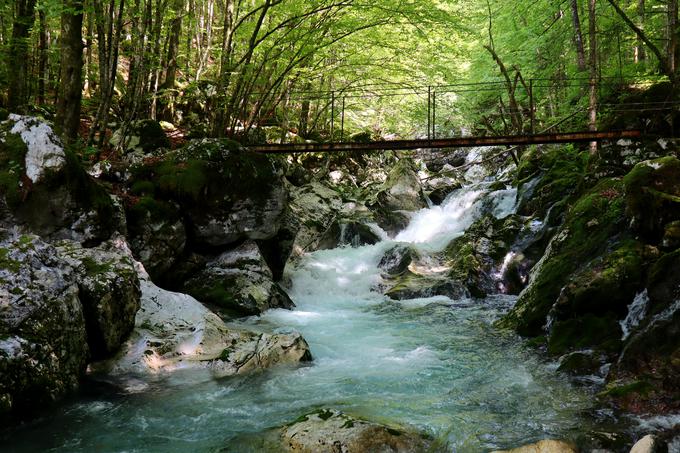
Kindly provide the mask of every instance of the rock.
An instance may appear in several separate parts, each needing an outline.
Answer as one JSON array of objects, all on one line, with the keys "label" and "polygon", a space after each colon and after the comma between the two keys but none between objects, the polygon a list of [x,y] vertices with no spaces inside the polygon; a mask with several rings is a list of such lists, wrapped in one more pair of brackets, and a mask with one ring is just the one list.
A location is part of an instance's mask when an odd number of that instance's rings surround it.
[{"label": "rock", "polygon": [[133,330],[135,323],[135,316],[140,307],[140,294],[139,280],[132,259],[111,242],[89,249],[83,248],[78,244],[71,242],[61,242],[57,248],[58,252],[74,269],[79,290],[79,298],[82,303],[89,349],[93,360],[100,360],[108,357],[117,352]]},{"label": "rock", "polygon": [[665,450],[661,444],[661,442],[657,441],[656,437],[652,435],[646,435],[635,443],[629,453],[661,453]]},{"label": "rock", "polygon": [[184,225],[179,206],[172,202],[166,202],[155,200],[152,196],[145,195],[127,208],[127,213],[129,236],[129,244],[136,259],[142,262],[153,279],[162,280],[166,272],[172,268],[178,260],[183,258],[187,240],[186,229]]},{"label": "rock", "polygon": [[[572,278],[573,274],[611,247],[612,238],[624,239],[620,236],[625,229],[623,185],[618,179],[605,179],[583,195],[574,205],[568,213],[564,224],[550,242],[543,256],[531,271],[528,286],[522,291],[516,304],[506,316],[497,324],[501,327],[509,327],[526,336],[537,336],[543,334],[549,312],[557,300],[563,288]],[[588,223],[597,218],[599,224],[588,227]]]},{"label": "rock", "polygon": [[599,370],[603,363],[602,357],[591,350],[585,350],[581,351],[576,351],[560,357],[558,370],[566,373],[580,375],[592,375],[598,373]]},{"label": "rock", "polygon": [[85,324],[74,273],[70,265],[59,257],[55,249],[35,236],[0,232],[0,414],[11,412],[17,414],[31,413],[75,390],[85,371],[88,355]]},{"label": "rock", "polygon": [[420,298],[427,298],[435,296],[445,296],[454,300],[470,296],[464,285],[457,281],[450,278],[446,272],[442,273],[435,273],[421,274],[408,271],[398,276],[392,283],[392,286],[384,294],[395,300],[406,300]]},{"label": "rock", "polygon": [[291,188],[290,216],[286,217],[284,228],[297,232],[292,252],[293,256],[299,256],[305,252],[317,250],[321,238],[338,216],[343,204],[339,193],[324,184],[317,182],[312,183],[298,188]]},{"label": "rock", "polygon": [[413,212],[427,207],[427,202],[422,190],[421,182],[411,159],[403,158],[392,168],[382,189],[377,195],[376,202],[369,206],[373,211],[378,225],[390,234],[394,234],[407,226],[411,217],[405,212]]},{"label": "rock", "polygon": [[321,238],[317,247],[318,250],[332,249],[339,246],[348,245],[356,247],[375,244],[381,241],[380,237],[370,226],[360,222],[342,219],[343,220],[336,220],[326,231]]},{"label": "rock", "polygon": [[680,160],[673,156],[668,156],[659,159],[642,162],[634,167],[624,178],[626,198],[626,214],[630,218],[633,230],[654,243],[658,243],[664,234],[666,224],[680,220]]},{"label": "rock", "polygon": [[542,440],[536,443],[527,445],[509,450],[496,451],[492,453],[578,453],[578,450],[574,443],[556,440]]},{"label": "rock", "polygon": [[162,148],[170,148],[171,144],[161,124],[154,120],[146,119],[135,121],[123,128],[116,129],[113,134],[110,140],[110,144],[114,147],[122,150],[124,154],[136,152],[136,153],[147,154]]},{"label": "rock", "polygon": [[60,173],[66,165],[66,156],[60,139],[48,124],[38,118],[11,114],[8,119],[14,123],[8,133],[19,135],[27,148],[24,165],[27,178],[34,184],[41,181],[46,172]]},{"label": "rock", "polygon": [[273,281],[273,276],[255,243],[251,241],[247,241],[238,247],[224,253],[212,261],[208,262],[205,268],[185,283],[185,291],[203,302],[214,305],[231,313],[239,315],[257,315],[270,308],[293,308],[294,304],[278,284]]},{"label": "rock", "polygon": [[430,442],[416,433],[400,428],[395,428],[366,421],[347,415],[337,411],[324,409],[301,417],[293,423],[281,429],[281,440],[287,451],[305,453],[332,453],[341,452],[345,453],[382,452],[422,452],[428,450]]},{"label": "rock", "polygon": [[669,250],[674,250],[680,248],[680,221],[674,221],[665,225],[664,232],[661,245],[664,249]]},{"label": "rock", "polygon": [[153,284],[139,264],[142,296],[141,308],[137,314],[134,332],[117,359],[97,364],[93,369],[98,372],[106,372],[116,375],[124,375],[132,372],[144,374],[171,371],[179,369],[196,368],[208,369],[217,377],[230,376],[263,369],[280,364],[297,364],[312,358],[306,341],[298,333],[271,335],[227,328],[222,320],[195,299],[185,294],[166,291]]},{"label": "rock", "polygon": [[6,211],[3,221],[13,226],[18,225],[48,240],[69,239],[90,244],[95,244],[109,238],[116,229],[124,230],[124,225],[120,225],[114,202],[109,194],[86,174],[77,157],[65,150],[48,124],[36,118],[13,115],[0,125],[0,201]]},{"label": "rock", "polygon": [[406,271],[413,260],[418,257],[418,252],[413,246],[401,245],[396,245],[385,252],[379,263],[378,267],[388,274],[393,276],[401,274]]}]

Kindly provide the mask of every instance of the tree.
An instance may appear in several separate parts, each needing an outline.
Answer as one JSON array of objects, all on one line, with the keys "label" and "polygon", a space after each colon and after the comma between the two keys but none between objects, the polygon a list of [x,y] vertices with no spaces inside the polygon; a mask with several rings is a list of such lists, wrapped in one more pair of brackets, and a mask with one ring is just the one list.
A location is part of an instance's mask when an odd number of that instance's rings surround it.
[{"label": "tree", "polygon": [[83,50],[82,36],[83,8],[82,0],[64,0],[61,22],[61,48],[60,83],[56,124],[63,138],[68,142],[77,140],[80,123],[80,117],[82,90]]},{"label": "tree", "polygon": [[27,71],[29,51],[28,39],[35,20],[35,10],[36,0],[16,0],[16,15],[13,26],[9,54],[12,67],[9,73],[8,105],[10,109],[16,110],[23,106],[27,101]]}]

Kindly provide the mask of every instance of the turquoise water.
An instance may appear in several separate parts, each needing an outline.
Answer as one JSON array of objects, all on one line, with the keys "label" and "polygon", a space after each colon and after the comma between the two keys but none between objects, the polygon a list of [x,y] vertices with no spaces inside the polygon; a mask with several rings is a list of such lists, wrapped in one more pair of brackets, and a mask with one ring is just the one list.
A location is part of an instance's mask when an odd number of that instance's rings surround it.
[{"label": "turquoise water", "polygon": [[[383,280],[377,263],[393,242],[385,240],[377,245],[321,251],[308,255],[290,271],[292,286],[289,293],[297,306],[295,311],[273,310],[260,317],[247,319],[236,325],[258,330],[284,332],[293,329],[300,331],[309,342],[315,361],[299,367],[282,367],[249,376],[216,380],[204,371],[181,371],[136,385],[134,377],[123,384],[127,391],[101,389],[82,395],[28,426],[5,433],[6,451],[113,452],[262,451],[259,432],[286,423],[315,408],[328,407],[380,421],[410,425],[446,442],[450,451],[483,451],[512,446],[547,437],[568,437],[584,429],[582,413],[590,407],[591,395],[554,371],[554,365],[542,361],[516,335],[494,329],[491,324],[515,302],[512,297],[498,296],[480,300],[452,300],[442,297],[396,302],[385,298],[377,288]],[[422,211],[397,239],[417,243],[425,252],[435,250],[463,231],[479,213],[483,202],[500,217],[511,210],[515,194],[504,190],[489,196],[464,190],[451,197],[443,207]],[[448,218],[431,227],[442,215]]]}]

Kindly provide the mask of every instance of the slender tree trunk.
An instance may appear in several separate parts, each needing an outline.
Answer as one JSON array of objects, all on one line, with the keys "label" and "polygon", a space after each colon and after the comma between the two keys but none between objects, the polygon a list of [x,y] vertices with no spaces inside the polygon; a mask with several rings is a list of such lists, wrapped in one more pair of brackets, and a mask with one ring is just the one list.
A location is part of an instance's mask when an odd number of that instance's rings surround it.
[{"label": "slender tree trunk", "polygon": [[677,70],[678,33],[678,0],[668,0],[668,17],[667,21],[668,35],[668,46],[667,53],[668,69],[670,73],[674,75]]},{"label": "slender tree trunk", "polygon": [[60,45],[61,55],[61,76],[56,123],[65,141],[72,142],[77,139],[80,122],[80,116],[82,88],[83,51],[82,34],[83,12],[83,0],[64,0],[65,11],[61,15],[61,41]]},{"label": "slender tree trunk", "polygon": [[29,55],[29,43],[28,41],[35,18],[35,8],[36,0],[18,0],[16,3],[16,13],[9,50],[9,60],[13,66],[8,73],[9,83],[8,98],[10,110],[16,110],[27,103],[27,71]]},{"label": "slender tree trunk", "polygon": [[182,17],[184,10],[184,0],[174,0],[173,7],[175,16],[172,21],[170,28],[170,34],[167,53],[167,62],[165,70],[165,76],[163,86],[164,88],[171,89],[175,86],[176,75],[178,67],[177,60],[179,46],[179,42],[182,29]]},{"label": "slender tree trunk", "polygon": [[[593,131],[597,131],[597,70],[598,61],[597,54],[598,48],[597,44],[596,21],[596,0],[589,0],[589,46],[590,56],[589,60],[590,72],[590,84],[589,107],[589,130]],[[590,150],[591,154],[597,153],[597,142],[594,141],[590,143]]]},{"label": "slender tree trunk", "polygon": [[46,19],[45,12],[41,9],[39,12],[39,24],[40,29],[39,34],[39,46],[38,83],[37,104],[41,105],[45,105],[45,82],[47,75],[47,49],[48,45],[47,38]]},{"label": "slender tree trunk", "polygon": [[572,20],[574,31],[574,40],[576,48],[578,71],[586,71],[586,59],[580,20],[578,4],[578,0],[571,0]]},{"label": "slender tree trunk", "polygon": [[[635,63],[639,63],[646,60],[646,53],[645,44],[643,40],[637,37],[637,44],[635,48]],[[638,0],[638,6],[637,8],[639,24],[638,27],[640,30],[644,31],[646,19],[645,0]]]}]

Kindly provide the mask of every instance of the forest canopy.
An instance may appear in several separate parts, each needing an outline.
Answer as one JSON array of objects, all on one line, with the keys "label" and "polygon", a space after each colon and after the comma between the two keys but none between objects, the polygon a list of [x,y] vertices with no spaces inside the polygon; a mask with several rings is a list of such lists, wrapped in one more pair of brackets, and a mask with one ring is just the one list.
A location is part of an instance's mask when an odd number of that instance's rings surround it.
[{"label": "forest canopy", "polygon": [[450,135],[472,128],[485,132],[518,133],[542,128],[580,109],[592,108],[593,96],[606,99],[626,84],[640,84],[663,77],[675,84],[677,72],[678,0],[533,0],[510,2],[503,0],[382,0],[378,2],[363,0],[7,0],[0,7],[0,104],[8,111],[53,117],[64,138],[102,145],[108,142],[112,130],[146,118],[165,122],[188,136],[238,136],[247,141],[307,139],[315,140],[346,139],[352,134],[390,137],[425,136],[436,126],[434,133]]}]

